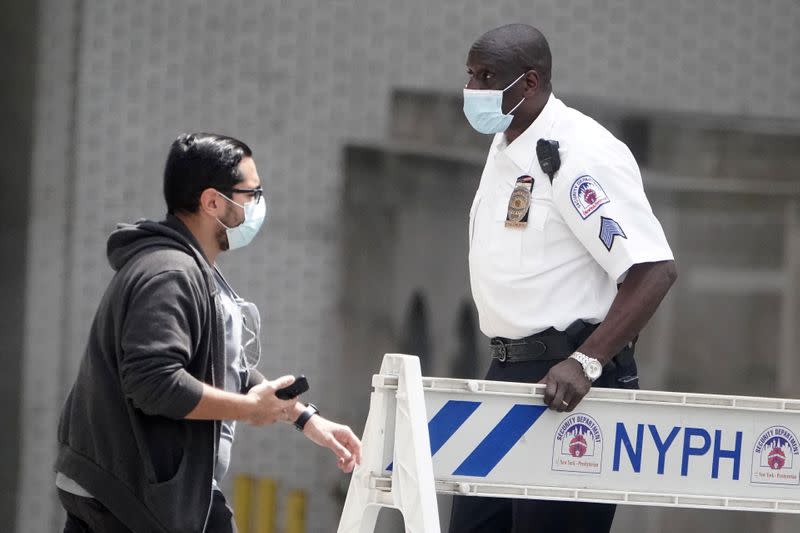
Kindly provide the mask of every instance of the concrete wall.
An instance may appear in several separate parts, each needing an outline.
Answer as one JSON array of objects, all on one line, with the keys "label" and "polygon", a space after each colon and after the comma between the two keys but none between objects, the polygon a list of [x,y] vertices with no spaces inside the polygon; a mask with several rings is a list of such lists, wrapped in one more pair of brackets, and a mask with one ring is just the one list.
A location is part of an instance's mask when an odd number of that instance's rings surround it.
[{"label": "concrete wall", "polygon": [[[212,130],[239,136],[252,146],[270,197],[269,224],[251,247],[220,260],[235,286],[263,309],[265,339],[262,369],[269,375],[303,370],[311,379],[313,399],[330,415],[360,426],[364,407],[350,407],[366,400],[367,384],[357,390],[344,388],[343,337],[337,326],[341,293],[342,146],[350,138],[380,139],[388,129],[390,87],[459,91],[465,81],[463,64],[469,44],[485,30],[505,22],[520,21],[538,24],[551,40],[555,59],[554,82],[558,91],[603,97],[629,106],[695,113],[800,118],[799,5],[793,0],[769,0],[754,10],[751,2],[623,0],[599,4],[582,0],[501,0],[497,2],[442,0],[279,1],[39,0],[37,77],[29,239],[27,267],[22,449],[17,532],[55,530],[62,516],[53,499],[51,466],[54,456],[54,431],[59,408],[75,371],[95,307],[111,273],[104,259],[104,239],[116,222],[163,215],[159,177],[169,142],[181,131]],[[276,477],[283,488],[302,487],[311,491],[308,519],[311,531],[330,531],[337,515],[342,480],[327,453],[313,447],[298,434],[285,427],[241,431],[231,469]]]}]

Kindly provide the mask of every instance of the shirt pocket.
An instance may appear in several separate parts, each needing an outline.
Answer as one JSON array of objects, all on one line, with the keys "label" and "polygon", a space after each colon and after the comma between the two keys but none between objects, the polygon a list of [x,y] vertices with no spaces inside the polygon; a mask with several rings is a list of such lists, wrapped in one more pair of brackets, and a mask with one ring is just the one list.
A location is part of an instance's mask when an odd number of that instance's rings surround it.
[{"label": "shirt pocket", "polygon": [[508,198],[497,194],[492,205],[491,218],[491,228],[486,245],[503,271],[518,271],[521,265],[522,242],[523,228],[506,227],[505,223],[508,215]]},{"label": "shirt pocket", "polygon": [[533,199],[528,215],[528,224],[521,232],[521,266],[525,272],[538,271],[545,262],[546,254],[546,238],[545,231],[547,222],[550,216],[551,206],[549,202]]},{"label": "shirt pocket", "polygon": [[541,263],[544,250],[544,229],[548,214],[548,205],[538,203],[533,200],[527,226],[523,228],[506,226],[510,194],[504,191],[483,197],[475,202],[471,219],[470,239],[472,252],[488,261],[497,272],[518,273],[527,272]]}]

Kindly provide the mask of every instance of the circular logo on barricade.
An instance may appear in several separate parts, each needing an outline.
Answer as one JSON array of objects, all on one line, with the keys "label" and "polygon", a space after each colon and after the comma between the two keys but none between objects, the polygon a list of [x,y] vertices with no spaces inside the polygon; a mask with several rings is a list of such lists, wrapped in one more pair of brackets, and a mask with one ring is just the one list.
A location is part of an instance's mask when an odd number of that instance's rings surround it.
[{"label": "circular logo on barricade", "polygon": [[567,417],[558,427],[554,437],[552,464],[552,470],[597,474],[601,473],[603,440],[600,428],[596,421],[589,415],[582,413],[576,413]]},{"label": "circular logo on barricade", "polygon": [[800,484],[800,445],[796,436],[792,431],[783,426],[773,426],[763,431],[755,442],[753,453],[751,476],[751,482],[761,484],[796,485]]}]

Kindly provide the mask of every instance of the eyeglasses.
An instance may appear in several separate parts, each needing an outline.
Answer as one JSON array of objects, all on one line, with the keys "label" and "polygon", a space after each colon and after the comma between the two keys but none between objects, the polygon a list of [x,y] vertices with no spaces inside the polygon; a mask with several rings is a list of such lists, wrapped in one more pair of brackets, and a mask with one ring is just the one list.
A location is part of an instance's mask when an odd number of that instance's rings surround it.
[{"label": "eyeglasses", "polygon": [[250,194],[254,199],[256,204],[257,202],[258,204],[263,195],[263,189],[260,185],[259,187],[249,189],[233,188],[227,189],[228,192],[246,194]]}]

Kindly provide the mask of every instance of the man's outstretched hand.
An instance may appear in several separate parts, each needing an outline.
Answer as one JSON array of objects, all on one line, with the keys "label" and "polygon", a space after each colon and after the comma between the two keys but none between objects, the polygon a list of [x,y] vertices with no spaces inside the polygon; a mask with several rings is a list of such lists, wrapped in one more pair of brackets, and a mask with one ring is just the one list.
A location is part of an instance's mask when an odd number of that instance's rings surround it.
[{"label": "man's outstretched hand", "polygon": [[346,473],[350,473],[361,460],[361,442],[348,426],[333,422],[317,414],[309,418],[302,432],[313,442],[319,445],[330,449],[337,457],[337,467]]}]

